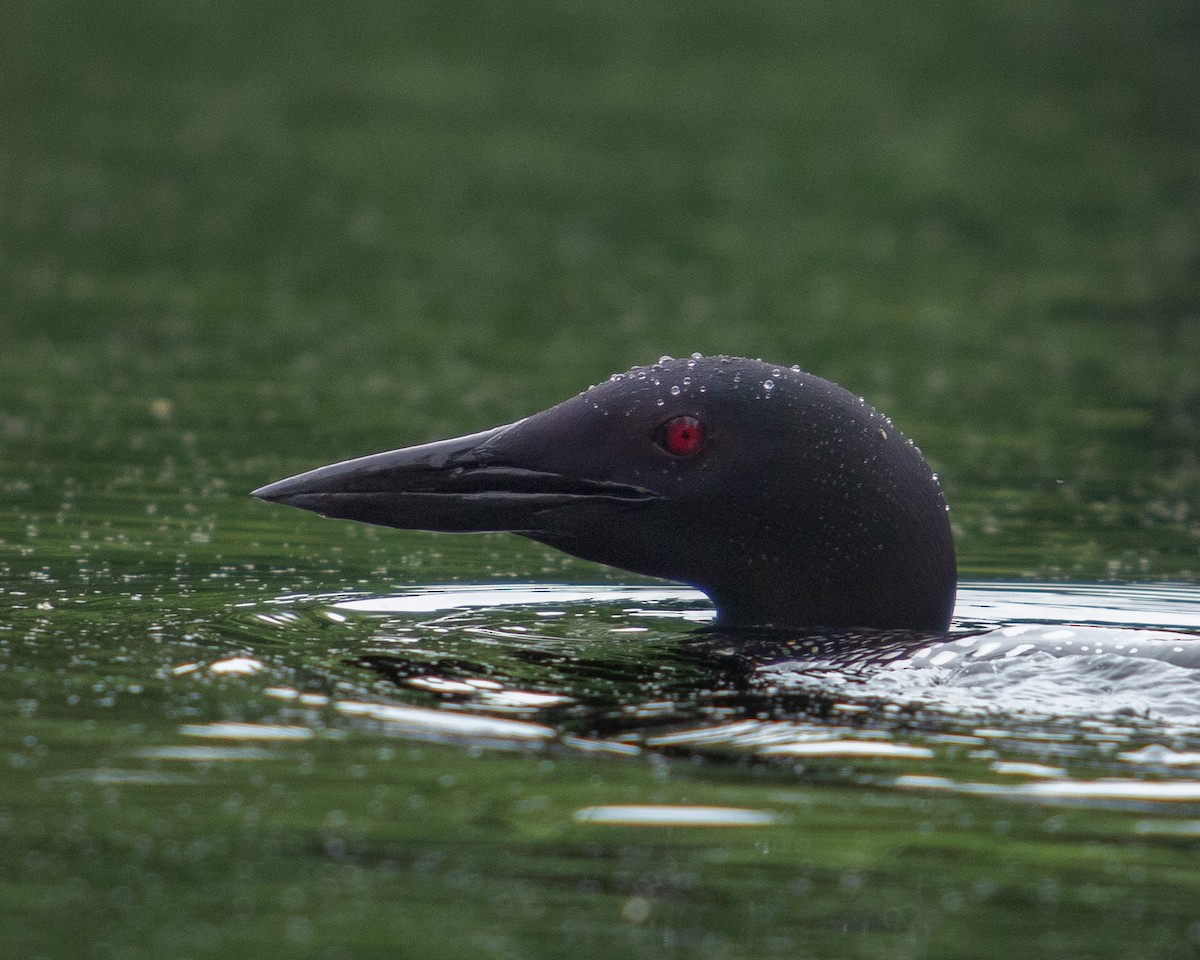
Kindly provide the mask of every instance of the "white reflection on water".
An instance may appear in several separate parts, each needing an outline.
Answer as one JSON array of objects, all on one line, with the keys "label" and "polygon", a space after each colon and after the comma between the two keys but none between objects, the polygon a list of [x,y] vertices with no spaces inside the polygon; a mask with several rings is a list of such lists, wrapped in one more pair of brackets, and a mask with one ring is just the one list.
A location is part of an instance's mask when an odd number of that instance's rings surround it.
[{"label": "white reflection on water", "polygon": [[[451,585],[414,588],[412,592],[384,597],[371,597],[340,601],[334,607],[361,613],[393,614],[400,613],[427,613],[476,608],[539,605],[555,605],[577,603],[635,601],[639,603],[654,603],[707,602],[701,593],[682,587],[621,587],[601,585],[587,586],[544,584],[497,584],[466,587]],[[711,619],[711,611],[706,611],[706,619]]]},{"label": "white reflection on water", "polygon": [[[959,586],[954,619],[983,626],[1027,622],[1048,623],[1100,624],[1146,628],[1159,627],[1200,629],[1200,591],[1195,584],[1169,583],[1145,584],[1050,584],[1019,582],[963,582]],[[338,609],[381,614],[426,613],[463,609],[515,606],[629,602],[676,607],[631,612],[701,621],[711,620],[713,615],[706,598],[696,590],[681,586],[562,585],[552,584],[437,585],[418,587],[392,596],[345,599],[332,604]],[[701,606],[705,609],[678,610],[678,605]]]},{"label": "white reflection on water", "polygon": [[1016,776],[1030,778],[1062,779],[1067,777],[1067,772],[1064,768],[1029,762],[996,761],[990,765],[990,769],[995,773],[1008,776]]},{"label": "white reflection on water", "polygon": [[831,740],[827,741],[782,743],[764,747],[759,751],[760,755],[781,755],[799,757],[844,757],[898,759],[929,759],[935,755],[932,749],[909,744],[875,740]]},{"label": "white reflection on water", "polygon": [[148,747],[133,751],[133,755],[144,759],[189,762],[260,761],[274,758],[277,754],[267,749],[244,746],[219,746],[180,745],[174,746]]},{"label": "white reflection on water", "polygon": [[272,686],[264,689],[263,692],[268,696],[278,699],[298,702],[301,706],[312,707],[320,707],[325,706],[330,702],[330,698],[324,694],[308,692],[303,693],[293,688]]},{"label": "white reflection on water", "polygon": [[399,733],[420,738],[437,739],[462,739],[526,743],[552,740],[557,734],[553,728],[539,724],[494,717],[403,705],[348,701],[340,701],[335,704],[336,709],[343,714],[377,721]]},{"label": "white reflection on water", "polygon": [[405,685],[448,696],[470,697],[481,708],[520,713],[534,711],[571,703],[573,698],[558,694],[506,689],[501,684],[494,681],[472,678],[461,681],[434,676],[419,676],[405,680]]},{"label": "white reflection on water", "polygon": [[1118,759],[1140,765],[1170,767],[1200,766],[1200,751],[1177,751],[1158,744],[1153,744],[1136,751],[1125,752],[1118,754]]},{"label": "white reflection on water", "polygon": [[760,670],[782,689],[887,702],[906,709],[920,709],[948,717],[1000,717],[1151,720],[1183,728],[1200,728],[1200,638],[1184,634],[1103,627],[1078,627],[1072,630],[1023,625],[956,640],[934,640],[907,656],[848,670],[837,664],[818,664],[801,657],[763,664]]},{"label": "white reflection on water", "polygon": [[780,817],[772,812],[746,808],[707,806],[657,805],[612,805],[582,808],[573,815],[576,822],[605,825],[654,827],[714,827],[769,826],[781,822]]},{"label": "white reflection on water", "polygon": [[[391,596],[314,596],[281,598],[273,603],[313,605],[329,619],[378,630],[368,649],[390,682],[441,702],[436,706],[344,699],[272,685],[266,695],[289,703],[283,716],[310,721],[293,707],[322,707],[399,736],[475,746],[538,747],[624,756],[659,752],[696,757],[751,757],[834,771],[883,760],[909,772],[894,782],[907,789],[957,791],[1056,803],[1200,803],[1200,782],[1170,778],[1200,765],[1200,637],[1182,631],[1200,630],[1200,586],[1185,584],[1101,584],[969,583],[960,585],[953,632],[945,636],[865,635],[808,642],[804,636],[753,638],[692,629],[714,619],[710,603],[696,591],[676,585],[480,584],[419,587]],[[579,811],[581,821],[673,825],[713,815],[624,806]],[[948,758],[977,763],[979,773],[960,781],[924,775]],[[1077,762],[1118,774],[1144,772],[1159,779],[1072,780]],[[624,642],[593,645],[592,640],[633,632]],[[279,613],[259,623],[305,623]],[[705,686],[687,687],[689,671]]]},{"label": "white reflection on water", "polygon": [[[1200,589],[1190,584],[1084,584],[968,583],[960,585],[955,623],[987,633],[932,640],[921,648],[852,670],[837,662],[825,665],[807,656],[764,661],[760,669],[782,689],[840,696],[847,702],[835,708],[844,713],[864,710],[863,701],[884,701],[899,708],[932,710],[944,716],[973,716],[1160,719],[1176,727],[1200,728],[1200,637],[1163,629],[1200,628]],[[712,611],[701,594],[684,587],[592,585],[503,584],[429,587],[394,596],[343,600],[335,605],[341,610],[387,615],[548,606],[560,611],[568,604],[626,604],[625,617],[711,619]],[[443,677],[412,679],[411,684],[448,693],[467,681]],[[508,633],[488,623],[468,628],[504,638]],[[638,717],[653,705],[642,704]]]},{"label": "white reflection on water", "polygon": [[775,744],[828,741],[854,735],[855,731],[848,727],[831,726],[814,722],[798,721],[767,721],[750,719],[676,731],[647,738],[647,743],[654,747],[687,746],[732,746],[754,749]]},{"label": "white reflection on water", "polygon": [[933,749],[892,741],[885,730],[862,730],[802,722],[748,720],[678,731],[647,738],[647,744],[654,747],[721,748],[750,751],[763,756],[782,756],[824,758],[928,759],[934,756]]},{"label": "white reflection on water", "polygon": [[[206,668],[212,674],[229,676],[250,675],[262,672],[265,668],[265,664],[259,660],[242,656],[235,656],[210,663]],[[180,676],[190,674],[202,669],[202,664],[193,662],[176,665],[171,670],[171,675]]]},{"label": "white reflection on water", "polygon": [[315,734],[311,728],[302,726],[231,722],[216,722],[202,725],[185,725],[180,728],[180,733],[186,736],[209,739],[242,740],[271,740],[290,741],[311,739]]},{"label": "white reflection on water", "polygon": [[248,675],[258,673],[265,669],[265,665],[259,660],[242,656],[228,658],[210,664],[208,668],[210,672],[220,675]]},{"label": "white reflection on water", "polygon": [[1108,624],[1120,626],[1148,628],[1155,627],[1200,629],[1200,591],[1195,584],[1173,583],[1127,584],[1049,584],[995,582],[960,584],[955,611],[955,620],[996,624],[1020,622]]},{"label": "white reflection on water", "polygon": [[1048,802],[1091,801],[1118,801],[1161,803],[1200,803],[1200,781],[1152,781],[1128,779],[1101,779],[1092,781],[1072,780],[1054,780],[1020,784],[969,782],[958,782],[942,777],[916,775],[904,775],[893,781],[894,786],[904,789],[945,792],[994,795],[1006,798]]}]

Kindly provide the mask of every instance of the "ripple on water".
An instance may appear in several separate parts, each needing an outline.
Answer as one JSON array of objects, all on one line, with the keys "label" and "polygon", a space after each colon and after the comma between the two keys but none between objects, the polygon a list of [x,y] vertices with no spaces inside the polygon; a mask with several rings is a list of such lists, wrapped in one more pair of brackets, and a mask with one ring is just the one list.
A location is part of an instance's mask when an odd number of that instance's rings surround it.
[{"label": "ripple on water", "polygon": [[[270,663],[232,652],[202,671],[258,684],[280,705],[279,728],[315,729],[346,723],[397,736],[489,747],[551,748],[618,757],[653,752],[697,757],[738,755],[812,771],[833,771],[907,789],[991,792],[1034,802],[1175,804],[1199,799],[1186,775],[1200,765],[1200,639],[1185,631],[1200,625],[1200,590],[1184,585],[1116,586],[968,584],[961,587],[954,633],[941,638],[886,634],[753,640],[703,629],[713,620],[711,606],[694,590],[670,586],[503,584],[430,587],[384,596],[288,597],[237,615],[314,643],[323,630],[338,630],[340,658],[326,659],[319,691],[290,683]],[[364,669],[376,677],[357,686],[380,696],[328,695]],[[947,763],[956,764],[954,777],[941,774]],[[964,761],[977,777],[963,777]]]}]

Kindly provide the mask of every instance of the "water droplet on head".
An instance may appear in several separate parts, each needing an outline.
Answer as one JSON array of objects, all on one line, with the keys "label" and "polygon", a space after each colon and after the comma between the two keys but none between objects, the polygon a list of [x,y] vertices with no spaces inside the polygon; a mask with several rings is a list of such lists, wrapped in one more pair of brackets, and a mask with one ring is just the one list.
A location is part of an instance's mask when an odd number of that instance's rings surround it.
[{"label": "water droplet on head", "polygon": [[660,357],[658,363],[661,364],[666,363],[673,360],[672,356],[666,355]]},{"label": "water droplet on head", "polygon": [[656,401],[656,405],[661,407],[665,404],[665,400],[662,398],[658,398]]},{"label": "water droplet on head", "polygon": [[794,372],[798,373],[802,372],[800,365],[796,364],[789,368]]},{"label": "water droplet on head", "polygon": [[691,356],[691,360],[699,360],[703,358],[702,353],[698,352],[694,352]]},{"label": "water droplet on head", "polygon": [[772,370],[772,377],[777,377],[781,376],[781,371],[778,367]]},{"label": "water droplet on head", "polygon": [[763,381],[763,386],[764,390],[769,391],[773,389],[775,385],[774,381],[770,379]]},{"label": "water droplet on head", "polygon": [[681,387],[678,385],[672,385],[670,389],[670,393],[674,396],[678,396],[681,392]]}]

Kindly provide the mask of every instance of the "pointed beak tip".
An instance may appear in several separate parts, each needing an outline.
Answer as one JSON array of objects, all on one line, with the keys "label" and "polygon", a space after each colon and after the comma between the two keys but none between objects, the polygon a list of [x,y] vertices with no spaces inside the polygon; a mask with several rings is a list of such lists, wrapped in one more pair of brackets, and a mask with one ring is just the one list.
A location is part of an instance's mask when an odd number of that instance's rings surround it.
[{"label": "pointed beak tip", "polygon": [[279,499],[278,482],[262,486],[250,492],[250,496],[263,501],[272,502]]}]

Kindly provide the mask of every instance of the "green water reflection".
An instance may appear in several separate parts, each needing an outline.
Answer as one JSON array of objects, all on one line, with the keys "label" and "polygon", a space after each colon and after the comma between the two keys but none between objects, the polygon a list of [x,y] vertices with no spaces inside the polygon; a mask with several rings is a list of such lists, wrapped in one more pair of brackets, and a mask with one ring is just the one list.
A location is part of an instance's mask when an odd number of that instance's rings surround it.
[{"label": "green water reflection", "polygon": [[[0,885],[0,957],[454,956],[1183,957],[1200,952],[1198,731],[1157,717],[960,717],[776,691],[695,651],[691,601],[570,604],[556,620],[528,608],[425,616],[330,615],[334,601],[453,582],[642,583],[510,537],[433,537],[336,524],[249,501],[246,490],[321,462],[512,421],[635,363],[696,351],[759,355],[837,379],[895,417],[944,476],[965,578],[1194,581],[1200,569],[1200,126],[1196,12],[1184,2],[827,4],[342,4],[14,0],[0,32]],[[765,755],[733,736],[717,744],[668,740],[691,726],[738,722],[916,748],[909,755]],[[735,808],[765,815],[746,826],[614,825],[580,811],[644,805]],[[956,789],[1063,781],[1160,783],[1178,799]],[[424,713],[401,720],[344,706],[369,704],[516,723],[506,731],[447,732]]]}]

